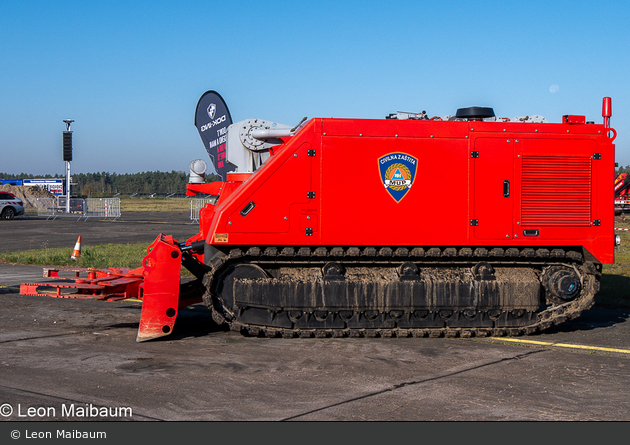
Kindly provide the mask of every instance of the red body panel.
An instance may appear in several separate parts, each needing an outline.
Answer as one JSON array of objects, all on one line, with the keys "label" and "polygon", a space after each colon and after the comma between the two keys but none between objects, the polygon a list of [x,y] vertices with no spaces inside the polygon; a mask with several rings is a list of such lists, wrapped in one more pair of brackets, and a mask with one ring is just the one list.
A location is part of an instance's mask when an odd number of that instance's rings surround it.
[{"label": "red body panel", "polygon": [[[604,125],[529,123],[395,120],[313,119],[293,137],[274,149],[274,154],[245,182],[227,182],[215,206],[208,205],[200,215],[202,234],[208,244],[224,245],[363,246],[583,246],[602,263],[614,262],[614,146]],[[400,178],[412,176],[402,198],[390,192],[385,183],[378,163],[389,154],[403,155],[412,162],[415,172],[401,173]],[[248,204],[252,209],[242,215]]]}]

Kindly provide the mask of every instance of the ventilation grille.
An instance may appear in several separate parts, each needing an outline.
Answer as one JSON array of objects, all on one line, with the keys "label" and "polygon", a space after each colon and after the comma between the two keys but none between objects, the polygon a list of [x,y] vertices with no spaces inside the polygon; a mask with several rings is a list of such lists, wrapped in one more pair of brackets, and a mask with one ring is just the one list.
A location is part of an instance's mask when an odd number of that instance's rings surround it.
[{"label": "ventilation grille", "polygon": [[521,197],[521,225],[554,226],[591,226],[592,170],[590,157],[552,156],[523,156],[521,167],[522,188]]}]

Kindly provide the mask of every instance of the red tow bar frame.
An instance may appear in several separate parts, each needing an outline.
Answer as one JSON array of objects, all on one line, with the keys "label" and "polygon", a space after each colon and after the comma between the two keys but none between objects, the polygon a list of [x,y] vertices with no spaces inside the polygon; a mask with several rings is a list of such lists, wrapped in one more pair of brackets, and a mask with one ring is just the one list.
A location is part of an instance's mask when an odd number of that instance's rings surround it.
[{"label": "red tow bar frame", "polygon": [[[22,283],[20,287],[20,294],[30,296],[45,296],[61,298],[92,299],[111,301],[122,300],[132,298],[138,298],[141,292],[141,285],[143,280],[142,268],[132,270],[124,268],[97,269],[91,268],[61,268],[49,267],[44,269],[42,277],[63,280],[74,280],[74,283],[49,282],[45,283]],[[64,276],[59,272],[70,272],[74,276]]]}]

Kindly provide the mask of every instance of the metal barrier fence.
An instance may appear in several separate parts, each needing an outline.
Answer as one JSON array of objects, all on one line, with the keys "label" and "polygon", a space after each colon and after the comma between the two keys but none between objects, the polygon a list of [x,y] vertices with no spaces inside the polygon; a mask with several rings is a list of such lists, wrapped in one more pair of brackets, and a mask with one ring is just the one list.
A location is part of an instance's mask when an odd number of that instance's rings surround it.
[{"label": "metal barrier fence", "polygon": [[30,206],[36,209],[38,216],[44,216],[48,219],[54,219],[58,217],[75,217],[80,220],[84,215],[84,210],[85,204],[83,199],[73,198],[70,199],[71,213],[66,213],[66,203],[65,198],[24,198],[26,207]]},{"label": "metal barrier fence", "polygon": [[54,219],[58,217],[75,217],[79,220],[83,218],[95,217],[116,219],[121,216],[120,203],[120,198],[93,198],[89,199],[73,198],[70,199],[70,213],[66,213],[66,197],[62,198],[44,198],[26,199],[26,201],[37,210],[38,216],[44,216],[48,219]]},{"label": "metal barrier fence", "polygon": [[70,210],[71,211],[67,212],[66,203],[66,197],[57,197],[57,201],[55,211],[55,217],[77,217],[79,220],[85,216],[85,200],[81,198],[70,198]]},{"label": "metal barrier fence", "polygon": [[97,217],[118,219],[121,215],[120,204],[120,198],[89,198],[85,200],[85,211],[84,215],[86,219],[90,217]]},{"label": "metal barrier fence", "polygon": [[217,198],[209,198],[207,199],[191,199],[190,207],[191,211],[190,218],[193,223],[199,223],[199,212],[207,203],[214,204]]},{"label": "metal barrier fence", "polygon": [[[83,218],[87,219],[91,217],[108,218],[117,219],[121,217],[121,213],[120,198],[91,198],[85,199],[75,198],[71,198],[70,203],[71,210],[69,214],[66,211],[66,198],[39,198],[23,199],[37,210],[37,216],[44,216],[48,219],[54,219],[58,217],[75,217],[79,220]],[[216,196],[211,198],[197,199],[191,199],[190,204],[190,218],[193,223],[199,223],[199,211],[208,204],[214,204],[216,200]]]},{"label": "metal barrier fence", "polygon": [[56,203],[56,199],[52,198],[25,198],[22,200],[29,205],[37,210],[37,216],[46,216],[47,219],[54,216]]}]

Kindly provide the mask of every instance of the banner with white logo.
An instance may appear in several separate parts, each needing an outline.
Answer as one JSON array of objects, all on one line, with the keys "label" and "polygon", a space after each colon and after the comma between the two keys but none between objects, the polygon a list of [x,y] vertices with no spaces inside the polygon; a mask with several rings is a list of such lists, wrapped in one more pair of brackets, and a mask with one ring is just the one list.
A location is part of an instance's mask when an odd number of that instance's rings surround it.
[{"label": "banner with white logo", "polygon": [[221,181],[225,181],[227,172],[234,171],[236,167],[227,162],[226,155],[227,127],[233,123],[228,109],[223,99],[217,92],[211,90],[204,93],[199,100],[196,108],[194,124],[197,128],[204,145],[213,164],[217,175],[219,176]]}]

